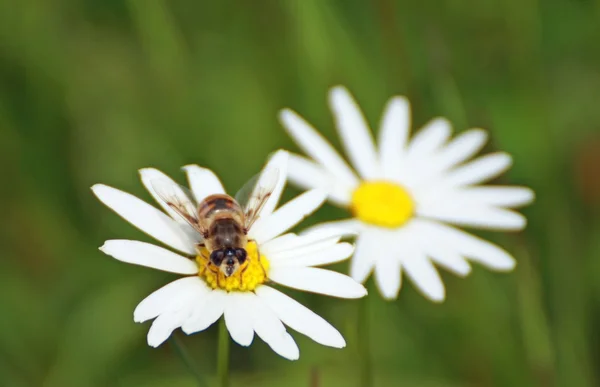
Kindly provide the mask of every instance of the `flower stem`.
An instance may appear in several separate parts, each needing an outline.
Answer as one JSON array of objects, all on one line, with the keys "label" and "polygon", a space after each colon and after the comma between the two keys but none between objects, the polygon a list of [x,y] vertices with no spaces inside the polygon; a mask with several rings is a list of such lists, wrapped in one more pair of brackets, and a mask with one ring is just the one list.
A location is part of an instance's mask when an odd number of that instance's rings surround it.
[{"label": "flower stem", "polygon": [[187,350],[179,337],[174,332],[171,336],[171,343],[175,349],[180,358],[190,372],[195,378],[199,387],[207,387],[207,385],[203,378],[201,374],[194,365],[193,361]]},{"label": "flower stem", "polygon": [[358,339],[358,344],[360,367],[360,387],[372,387],[372,368],[370,352],[370,340],[368,307],[369,297],[364,297],[359,302],[357,323]]},{"label": "flower stem", "polygon": [[222,318],[219,325],[218,348],[218,359],[217,368],[219,384],[220,387],[229,387],[229,347],[230,343],[229,334],[225,322],[224,318]]}]

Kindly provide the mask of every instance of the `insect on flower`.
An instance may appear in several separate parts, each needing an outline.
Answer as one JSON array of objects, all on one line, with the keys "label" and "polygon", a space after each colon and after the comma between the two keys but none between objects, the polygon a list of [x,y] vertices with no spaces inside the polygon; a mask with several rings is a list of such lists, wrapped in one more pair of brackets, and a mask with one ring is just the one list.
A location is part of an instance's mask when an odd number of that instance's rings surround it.
[{"label": "insect on flower", "polygon": [[343,337],[330,323],[272,285],[279,285],[304,291],[343,298],[360,298],[367,294],[366,289],[348,276],[319,267],[348,259],[355,249],[350,243],[340,241],[345,230],[330,230],[296,234],[288,231],[323,204],[327,194],[317,189],[306,192],[278,207],[287,174],[288,152],[278,151],[269,160],[258,177],[244,186],[234,198],[227,194],[219,179],[211,170],[194,165],[185,166],[191,192],[158,170],[151,168],[140,169],[141,181],[164,212],[130,194],[102,184],[93,185],[92,190],[102,202],[130,223],[175,251],[146,242],[119,239],[105,241],[100,250],[118,260],[173,273],[183,276],[148,295],[134,310],[133,317],[136,323],[154,319],[147,336],[148,344],[154,347],[161,345],[175,329],[181,328],[187,335],[205,330],[223,316],[228,332],[233,340],[243,346],[251,345],[255,333],[277,353],[290,360],[299,359],[299,349],[285,325],[324,345],[339,348],[346,346]]},{"label": "insect on flower", "polygon": [[[248,243],[248,232],[250,228],[259,217],[261,210],[275,189],[280,171],[273,168],[265,172],[261,180],[253,179],[236,195],[241,203],[246,192],[251,192],[243,209],[237,200],[226,194],[214,194],[207,197],[198,204],[194,204],[193,194],[184,187],[177,185],[166,179],[156,179],[151,181],[152,186],[159,197],[175,212],[191,225],[202,237],[202,241],[197,246],[199,255],[205,248],[210,253],[207,269],[215,273],[220,270],[225,277],[229,277],[242,267],[248,258],[246,247]],[[251,191],[246,188],[250,186],[254,187]],[[244,266],[242,270],[246,270],[248,266]]]}]

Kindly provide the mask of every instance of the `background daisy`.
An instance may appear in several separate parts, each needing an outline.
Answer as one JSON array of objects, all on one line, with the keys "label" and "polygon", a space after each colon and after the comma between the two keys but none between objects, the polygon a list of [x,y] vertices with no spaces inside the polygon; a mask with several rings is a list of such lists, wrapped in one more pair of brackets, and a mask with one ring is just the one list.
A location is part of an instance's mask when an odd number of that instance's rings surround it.
[{"label": "background daisy", "polygon": [[[222,273],[214,274],[208,268],[208,253],[198,252],[197,245],[202,237],[169,207],[157,193],[152,182],[158,180],[171,184],[173,191],[181,189],[172,180],[156,169],[149,168],[140,170],[142,182],[167,213],[162,212],[130,194],[105,185],[96,185],[91,189],[102,202],[132,224],[177,252],[144,242],[128,240],[109,240],[99,249],[119,260],[186,276],[171,283],[156,291],[143,300],[134,311],[134,321],[141,322],[154,319],[148,335],[148,344],[155,347],[161,344],[179,327],[187,334],[203,331],[223,316],[232,339],[242,346],[250,346],[255,333],[280,355],[291,360],[299,359],[299,351],[295,342],[285,329],[284,324],[324,345],[339,348],[346,346],[340,333],[321,317],[268,284],[277,284],[301,290],[344,298],[358,298],[366,295],[365,288],[350,278],[339,273],[315,267],[341,261],[349,257],[353,251],[353,246],[347,243],[339,243],[341,232],[333,230],[316,231],[302,236],[286,232],[321,205],[326,198],[325,194],[317,190],[304,193],[276,209],[285,183],[287,152],[279,151],[270,159],[258,181],[259,186],[273,168],[280,172],[273,192],[262,209],[259,218],[248,231],[247,262],[230,277],[225,278]],[[220,181],[211,170],[191,165],[185,168],[194,197],[199,204],[209,195],[225,193]]]},{"label": "background daisy", "polygon": [[467,259],[484,265],[494,270],[512,270],[516,264],[512,256],[497,246],[450,225],[503,230],[519,230],[525,227],[526,218],[511,209],[530,203],[534,197],[533,191],[525,187],[480,185],[496,177],[511,166],[511,157],[501,151],[470,160],[485,144],[487,136],[484,130],[473,129],[451,139],[451,124],[441,117],[430,121],[410,139],[410,114],[408,101],[401,97],[391,98],[383,113],[377,147],[374,142],[367,124],[355,101],[344,87],[333,87],[329,95],[330,106],[340,138],[355,171],[351,169],[335,150],[315,129],[292,110],[284,109],[280,115],[281,122],[298,145],[311,159],[292,154],[288,171],[290,181],[302,187],[325,190],[332,202],[349,210],[354,219],[338,221],[316,227],[321,230],[331,227],[344,227],[357,235],[357,248],[350,267],[351,277],[363,283],[372,271],[381,294],[388,299],[396,298],[401,287],[402,272],[406,274],[425,296],[434,301],[444,301],[445,289],[434,263],[462,276],[469,274],[471,269]]}]

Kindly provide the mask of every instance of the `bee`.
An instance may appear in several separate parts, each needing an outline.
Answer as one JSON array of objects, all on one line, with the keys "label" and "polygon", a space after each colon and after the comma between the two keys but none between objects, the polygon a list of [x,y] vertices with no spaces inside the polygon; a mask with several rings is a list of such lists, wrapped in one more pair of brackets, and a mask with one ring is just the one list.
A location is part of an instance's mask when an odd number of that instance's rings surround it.
[{"label": "bee", "polygon": [[261,212],[277,185],[279,173],[278,169],[270,168],[246,184],[236,195],[236,199],[226,194],[212,194],[196,204],[193,194],[184,187],[180,186],[169,180],[160,178],[152,180],[151,184],[155,192],[168,208],[187,222],[200,236],[201,240],[197,245],[198,252],[204,247],[210,252],[209,267],[213,272],[220,271],[226,278],[236,273],[249,257],[245,248],[249,240],[248,231],[260,216]]}]

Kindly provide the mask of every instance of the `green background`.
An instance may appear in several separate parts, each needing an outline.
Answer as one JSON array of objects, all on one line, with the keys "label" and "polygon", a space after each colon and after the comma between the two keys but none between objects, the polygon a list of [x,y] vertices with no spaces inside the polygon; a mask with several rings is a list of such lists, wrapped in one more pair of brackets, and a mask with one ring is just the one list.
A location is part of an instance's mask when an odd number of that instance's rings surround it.
[{"label": "green background", "polygon": [[[443,272],[448,301],[440,305],[427,301],[406,281],[397,302],[384,302],[369,281],[369,332],[357,332],[358,302],[288,292],[338,326],[349,342],[345,350],[325,348],[294,332],[302,358],[292,363],[277,356],[258,338],[249,349],[232,345],[232,386],[358,386],[363,344],[368,342],[375,386],[592,386],[600,384],[600,13],[600,0],[348,1],[19,0],[0,0],[0,267],[0,386],[195,386],[195,382],[169,342],[154,350],[145,344],[148,326],[132,322],[132,310],[143,297],[177,276],[117,262],[96,250],[107,238],[150,239],[98,203],[88,187],[100,181],[151,200],[138,180],[137,169],[154,165],[183,182],[182,165],[194,162],[214,169],[232,192],[258,171],[269,153],[281,147],[296,150],[275,118],[279,109],[289,105],[313,123],[338,147],[326,101],[328,87],[345,84],[357,98],[372,126],[377,127],[384,101],[397,93],[411,98],[415,128],[438,115],[449,117],[459,132],[471,126],[489,128],[492,140],[486,151],[501,149],[513,153],[515,166],[500,181],[532,186],[537,193],[536,203],[523,211],[530,221],[524,233],[481,233],[516,255],[518,268],[510,274],[492,273],[476,265],[466,280]],[[215,382],[217,329],[187,337],[176,331],[209,383]],[[307,223],[341,217],[345,213],[328,205]]]}]

